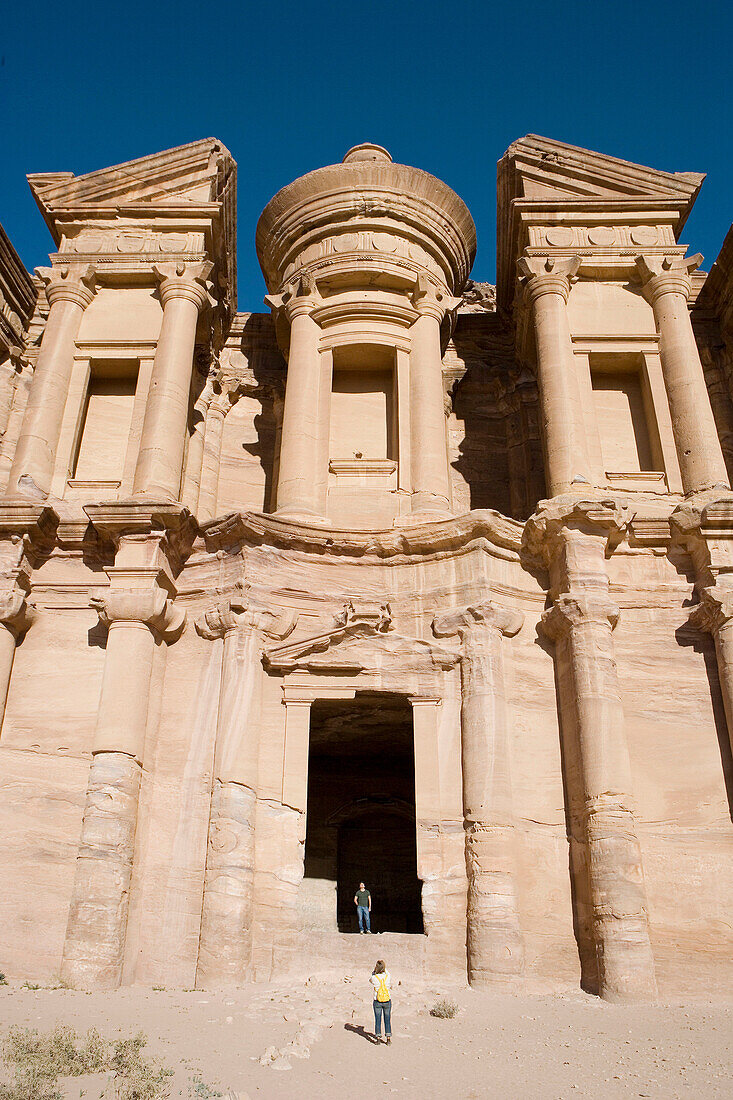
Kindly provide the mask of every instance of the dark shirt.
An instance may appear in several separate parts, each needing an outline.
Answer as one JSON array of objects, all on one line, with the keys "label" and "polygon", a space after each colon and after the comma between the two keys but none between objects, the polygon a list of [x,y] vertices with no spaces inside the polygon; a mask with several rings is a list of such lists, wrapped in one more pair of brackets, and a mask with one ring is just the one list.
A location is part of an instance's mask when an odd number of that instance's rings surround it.
[{"label": "dark shirt", "polygon": [[359,889],[356,894],[357,905],[363,907],[368,907],[370,902],[370,892],[365,889],[363,890]]}]

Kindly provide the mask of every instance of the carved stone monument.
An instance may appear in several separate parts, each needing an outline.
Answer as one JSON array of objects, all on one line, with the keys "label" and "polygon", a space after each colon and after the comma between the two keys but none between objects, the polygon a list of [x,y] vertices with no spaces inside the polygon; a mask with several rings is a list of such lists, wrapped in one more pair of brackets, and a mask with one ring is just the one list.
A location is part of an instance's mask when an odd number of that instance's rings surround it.
[{"label": "carved stone monument", "polygon": [[3,826],[0,960],[6,973],[99,989],[138,984],[209,988],[372,964],[358,936],[353,897],[360,880],[372,891],[372,928],[392,970],[493,988],[559,991],[579,986],[612,1001],[646,1000],[718,986],[733,979],[733,492],[733,230],[708,276],[678,240],[703,176],[654,170],[531,135],[516,141],[499,161],[497,286],[469,281],[477,236],[468,208],[446,184],[369,143],[281,188],[260,216],[255,242],[266,285],[266,312],[239,312],[236,295],[235,161],[221,143],[209,139],[87,175],[46,173],[28,178],[57,249],[32,278],[0,231],[0,822]]}]

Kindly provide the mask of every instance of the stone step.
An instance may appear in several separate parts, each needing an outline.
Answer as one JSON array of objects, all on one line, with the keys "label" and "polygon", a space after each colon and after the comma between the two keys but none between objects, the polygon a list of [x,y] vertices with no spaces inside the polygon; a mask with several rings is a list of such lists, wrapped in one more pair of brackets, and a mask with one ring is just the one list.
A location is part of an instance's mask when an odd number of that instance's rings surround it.
[{"label": "stone step", "polygon": [[387,968],[396,978],[408,973],[412,976],[424,976],[427,941],[426,935],[397,933],[359,934],[309,931],[301,954],[302,968],[313,974],[337,974],[354,976],[371,972],[377,959],[383,959]]}]

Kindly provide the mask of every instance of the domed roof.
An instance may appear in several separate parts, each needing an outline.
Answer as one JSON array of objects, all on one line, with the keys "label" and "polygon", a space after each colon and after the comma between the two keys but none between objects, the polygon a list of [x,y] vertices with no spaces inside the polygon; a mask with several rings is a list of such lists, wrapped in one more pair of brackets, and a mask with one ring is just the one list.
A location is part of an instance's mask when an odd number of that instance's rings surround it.
[{"label": "domed roof", "polygon": [[319,168],[297,179],[280,190],[265,207],[257,224],[256,248],[269,291],[278,289],[286,259],[298,239],[318,226],[329,227],[340,223],[384,220],[388,229],[402,223],[407,232],[429,237],[441,250],[453,275],[453,293],[458,292],[469,275],[476,249],[476,229],[468,208],[459,196],[441,180],[422,170],[393,162],[389,153],[380,146],[365,142],[349,150],[341,163]]}]

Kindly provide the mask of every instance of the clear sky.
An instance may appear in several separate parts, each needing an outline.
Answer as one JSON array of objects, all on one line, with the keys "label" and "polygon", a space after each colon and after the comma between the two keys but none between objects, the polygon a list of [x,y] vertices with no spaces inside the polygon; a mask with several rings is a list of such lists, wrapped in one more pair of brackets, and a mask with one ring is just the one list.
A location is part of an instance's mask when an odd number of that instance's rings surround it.
[{"label": "clear sky", "polygon": [[199,0],[63,3],[38,0],[33,4],[12,4],[4,16],[0,52],[0,116],[4,141],[0,181],[0,219],[28,268],[44,263],[53,244],[24,179],[27,172],[61,171],[88,172],[210,135],[222,140],[238,162],[239,309],[260,309],[264,287],[253,245],[258,213],[278,188],[311,169],[340,160],[350,146],[368,140],[387,146],[396,161],[416,165],[442,177],[465,199],[477,223],[479,247],[473,278],[495,281],[495,164],[512,140],[530,131],[665,170],[707,172],[708,176],[682,239],[711,266],[733,217],[733,80],[733,3],[638,0],[501,3],[367,0],[360,2],[203,3]]}]

